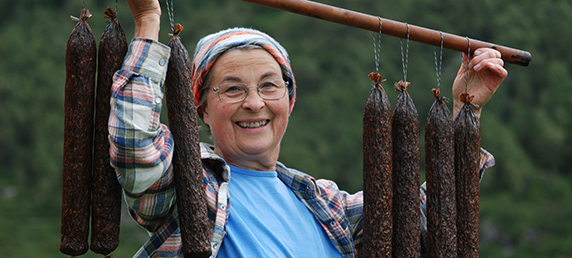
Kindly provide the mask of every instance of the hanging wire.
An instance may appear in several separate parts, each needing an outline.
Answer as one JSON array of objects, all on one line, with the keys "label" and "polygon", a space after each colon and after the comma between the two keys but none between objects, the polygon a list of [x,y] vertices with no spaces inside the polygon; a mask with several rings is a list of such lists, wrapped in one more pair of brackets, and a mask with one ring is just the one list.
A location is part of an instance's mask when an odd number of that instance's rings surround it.
[{"label": "hanging wire", "polygon": [[[467,96],[468,98],[468,76],[469,70],[468,68],[471,57],[471,49],[470,38],[467,37],[468,44],[467,57],[466,63],[463,59],[464,76],[465,86],[465,93]],[[473,107],[473,109],[478,110],[479,106],[472,103],[470,103],[472,98],[472,95],[469,100],[465,103],[466,108]]]},{"label": "hanging wire", "polygon": [[467,37],[468,44],[467,59],[466,64],[464,60],[463,59],[464,73],[465,91],[466,94],[468,91],[468,65],[470,60],[471,50],[470,38]]},{"label": "hanging wire", "polygon": [[400,39],[401,53],[402,64],[404,77],[404,82],[407,82],[407,78],[408,60],[409,44],[410,28],[408,24],[406,22],[407,30],[407,35],[406,46],[405,59],[404,56],[403,41],[404,40]]},{"label": "hanging wire", "polygon": [[440,48],[439,63],[437,59],[437,53],[435,45],[434,48],[434,55],[436,71],[437,83],[437,88],[440,92],[441,78],[442,72],[442,68],[443,48],[443,34],[440,30],[441,38],[440,44]]},{"label": "hanging wire", "polygon": [[87,10],[85,8],[85,0],[82,0],[82,8],[80,16],[81,21],[82,20],[86,20],[86,16],[85,18]]},{"label": "hanging wire", "polygon": [[169,4],[169,0],[166,0],[167,10],[169,18],[171,29],[174,35],[174,19],[173,4],[173,0],[170,0],[170,2]]},{"label": "hanging wire", "polygon": [[373,44],[375,65],[376,71],[378,74],[379,72],[379,59],[378,55],[376,42],[375,33],[372,33]]},{"label": "hanging wire", "polygon": [[379,73],[379,63],[381,47],[380,45],[381,41],[382,23],[381,17],[378,16],[379,22],[380,23],[379,27],[378,40],[376,45],[376,40],[375,33],[372,33],[373,42],[374,50],[374,54],[375,62],[376,72]]},{"label": "hanging wire", "polygon": [[368,75],[368,76],[372,82],[372,85],[375,89],[375,87],[379,87],[383,90],[380,83],[384,81],[385,81],[381,76],[379,73],[379,64],[381,48],[381,38],[382,24],[382,20],[378,15],[379,23],[379,28],[378,39],[376,43],[376,37],[374,32],[372,35],[374,51],[374,55],[376,71],[369,74]]},{"label": "hanging wire", "polygon": [[76,22],[83,21],[84,21],[91,17],[91,15],[89,12],[89,10],[85,9],[85,0],[82,0],[82,7],[79,18],[72,15],[70,15],[71,20]]},{"label": "hanging wire", "polygon": [[84,21],[91,17],[91,15],[89,12],[89,10],[85,9],[85,2],[86,1],[82,0],[82,7],[79,18],[72,15],[70,15],[70,17],[72,20],[73,21]]}]

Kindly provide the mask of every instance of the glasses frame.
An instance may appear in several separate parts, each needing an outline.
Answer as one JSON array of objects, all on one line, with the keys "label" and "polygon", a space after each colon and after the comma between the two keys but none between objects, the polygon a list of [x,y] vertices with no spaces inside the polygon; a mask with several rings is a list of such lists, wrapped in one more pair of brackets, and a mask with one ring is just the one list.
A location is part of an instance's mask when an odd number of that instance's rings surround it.
[{"label": "glasses frame", "polygon": [[[283,98],[286,94],[287,90],[288,92],[289,81],[278,79],[274,80],[269,80],[261,81],[258,85],[248,86],[247,84],[238,82],[228,83],[223,84],[211,89],[215,92],[216,92],[219,99],[222,103],[228,104],[239,103],[245,101],[248,96],[249,87],[250,88],[257,88],[257,94],[261,99],[266,100],[277,100]],[[221,96],[220,88],[226,85],[238,85],[243,86],[245,90],[243,98],[239,100],[233,101],[224,101],[222,97]],[[280,81],[284,82],[284,89],[283,93],[280,97],[274,98],[269,98],[265,97],[260,94],[260,86],[266,83],[271,82],[277,82],[275,81]]]}]

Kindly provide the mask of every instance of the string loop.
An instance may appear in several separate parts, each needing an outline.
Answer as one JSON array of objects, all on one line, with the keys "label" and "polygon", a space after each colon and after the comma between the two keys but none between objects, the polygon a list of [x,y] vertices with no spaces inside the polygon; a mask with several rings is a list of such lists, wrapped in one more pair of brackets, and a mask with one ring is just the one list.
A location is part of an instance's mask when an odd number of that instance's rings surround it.
[{"label": "string loop", "polygon": [[475,109],[476,111],[479,107],[480,106],[471,103],[474,97],[475,96],[470,96],[468,93],[468,76],[469,70],[468,68],[471,57],[471,49],[470,38],[467,37],[468,44],[467,57],[466,63],[463,59],[464,76],[465,86],[465,93],[461,94],[461,102],[466,103],[465,108],[469,108],[471,107]]},{"label": "string loop", "polygon": [[381,48],[380,44],[381,44],[382,21],[382,19],[378,15],[379,23],[379,30],[377,44],[376,41],[375,33],[372,33],[373,44],[374,50],[374,55],[376,71],[369,74],[368,76],[372,82],[372,87],[376,87],[377,86],[381,88],[382,88],[380,83],[386,80],[384,79],[383,79],[379,73],[379,64]]},{"label": "string loop", "polygon": [[379,73],[379,62],[381,49],[380,45],[381,41],[382,25],[382,22],[381,17],[378,16],[379,21],[379,25],[378,40],[376,45],[376,42],[375,33],[372,33],[373,44],[374,48],[374,54],[375,62],[376,72]]},{"label": "string loop", "polygon": [[404,78],[404,81],[407,82],[407,78],[408,62],[409,43],[410,29],[409,25],[406,22],[407,30],[407,35],[406,46],[405,59],[404,57],[403,40],[401,39],[400,38],[401,55]]},{"label": "string loop", "polygon": [[169,4],[169,0],[166,0],[167,10],[170,23],[171,29],[171,30],[175,35],[174,30],[175,30],[174,25],[174,19],[173,4],[173,0],[170,0],[170,2]]},{"label": "string loop", "polygon": [[439,61],[438,63],[436,47],[434,47],[434,56],[436,71],[437,83],[437,87],[440,92],[441,78],[442,65],[443,49],[443,34],[440,30],[441,37],[440,46],[440,50]]},{"label": "string loop", "polygon": [[468,91],[468,65],[470,61],[471,51],[471,45],[470,38],[467,37],[468,44],[467,57],[466,63],[464,59],[463,62],[464,74],[465,92],[466,94]]},{"label": "string loop", "polygon": [[443,42],[444,40],[442,31],[439,31],[441,36],[440,47],[439,60],[438,62],[437,55],[437,51],[435,45],[434,48],[434,56],[436,71],[437,85],[437,89],[433,89],[432,92],[434,93],[435,99],[447,102],[448,98],[445,97],[440,94],[441,78],[442,72],[442,68],[443,48]]}]

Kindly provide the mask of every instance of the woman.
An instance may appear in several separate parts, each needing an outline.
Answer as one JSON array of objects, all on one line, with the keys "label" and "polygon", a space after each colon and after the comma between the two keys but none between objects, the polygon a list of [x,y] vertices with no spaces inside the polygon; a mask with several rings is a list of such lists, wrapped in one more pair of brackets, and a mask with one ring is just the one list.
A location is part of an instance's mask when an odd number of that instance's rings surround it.
[{"label": "woman", "polygon": [[[363,197],[361,192],[351,195],[338,189],[334,182],[326,180],[316,180],[306,174],[286,167],[277,161],[283,136],[295,101],[296,86],[286,51],[274,39],[258,31],[247,29],[230,29],[204,37],[198,44],[193,61],[192,87],[198,106],[199,114],[212,133],[215,146],[201,145],[209,219],[213,222],[212,248],[214,257],[357,257],[361,249],[361,225]],[[116,73],[111,103],[112,109],[109,126],[112,162],[118,173],[118,179],[123,187],[131,216],[150,233],[150,239],[134,257],[178,257],[180,253],[180,234],[174,202],[175,197],[171,164],[173,141],[167,126],[160,124],[159,117],[163,95],[161,90],[169,57],[169,48],[158,42],[160,7],[156,0],[128,0],[136,26],[135,35],[122,68]],[[478,49],[469,66],[469,93],[475,96],[474,103],[482,108],[507,75],[498,51],[490,49]],[[455,94],[454,115],[461,105],[458,100],[460,92],[464,91],[463,72],[461,69],[453,87]]]}]

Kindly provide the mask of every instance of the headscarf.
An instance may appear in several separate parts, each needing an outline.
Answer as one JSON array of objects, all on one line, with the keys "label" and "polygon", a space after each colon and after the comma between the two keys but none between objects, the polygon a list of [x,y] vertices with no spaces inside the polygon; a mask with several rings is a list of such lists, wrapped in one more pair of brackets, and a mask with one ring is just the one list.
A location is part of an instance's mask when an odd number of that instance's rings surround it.
[{"label": "headscarf", "polygon": [[[197,44],[192,64],[192,90],[195,97],[195,104],[198,105],[200,100],[201,88],[207,75],[217,59],[228,50],[234,48],[245,45],[253,45],[261,47],[273,56],[280,66],[284,78],[288,83],[289,107],[290,114],[294,105],[296,94],[296,88],[295,81],[290,64],[288,53],[278,42],[268,35],[257,30],[245,28],[231,28],[207,36],[201,39]],[[203,113],[199,108],[198,112]]]}]

